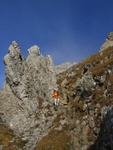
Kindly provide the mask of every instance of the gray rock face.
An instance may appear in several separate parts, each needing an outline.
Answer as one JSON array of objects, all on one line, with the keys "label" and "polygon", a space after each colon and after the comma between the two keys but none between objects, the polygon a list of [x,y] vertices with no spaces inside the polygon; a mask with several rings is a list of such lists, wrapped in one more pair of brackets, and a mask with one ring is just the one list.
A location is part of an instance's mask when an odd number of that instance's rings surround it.
[{"label": "gray rock face", "polygon": [[[113,125],[113,107],[104,107],[102,111],[102,116],[103,114],[102,121],[100,127],[101,127],[99,132],[99,136],[97,141],[91,146],[90,147],[88,150],[96,149],[100,150],[104,149],[103,150],[105,149],[106,150],[110,149],[111,150],[113,149],[113,129],[112,131]],[[105,111],[105,112],[103,111],[104,109]]]},{"label": "gray rock face", "polygon": [[40,53],[40,50],[38,46],[35,45],[28,50],[28,57],[25,61],[20,51],[19,45],[14,41],[13,41],[11,46],[9,48],[9,52],[4,58],[4,62],[6,66],[6,71],[5,69],[6,75],[6,80],[7,82],[10,86],[12,90],[18,97],[19,98],[24,100],[29,99],[35,99],[38,97],[36,96],[42,97],[46,97],[47,100],[51,100],[51,94],[55,87],[56,89],[56,80],[55,76],[54,67],[51,56],[47,56],[45,59]]},{"label": "gray rock face", "polygon": [[113,32],[110,32],[106,38],[106,41],[104,43],[100,48],[100,52],[101,52],[107,48],[113,46]]},{"label": "gray rock face", "polygon": [[82,76],[82,78],[77,80],[76,85],[78,91],[80,91],[81,95],[84,97],[90,96],[91,94],[95,89],[96,82],[95,81],[93,78],[92,74],[89,72],[88,73]]},{"label": "gray rock face", "polygon": [[[6,79],[6,83],[0,93],[0,111],[1,109],[3,115],[1,117],[3,122],[4,122],[12,129],[13,129],[16,134],[22,135],[23,139],[29,141],[27,146],[26,149],[34,149],[33,145],[35,146],[36,142],[40,139],[43,134],[47,134],[48,131],[54,119],[54,111],[52,106],[51,108],[51,104],[53,100],[52,98],[52,94],[54,89],[57,88],[56,81],[56,77],[54,69],[54,65],[51,56],[44,57],[40,54],[40,50],[38,46],[33,46],[29,49],[28,50],[28,56],[26,60],[24,58],[21,53],[20,48],[16,41],[13,41],[9,48],[8,54],[4,57],[4,62],[6,66],[5,73]],[[49,108],[50,114],[52,111],[52,115],[47,118],[46,114],[48,110],[48,106]],[[34,128],[39,125],[39,128]],[[31,133],[29,132],[32,132],[32,136],[31,138]]]},{"label": "gray rock face", "polygon": [[58,74],[65,71],[75,64],[77,63],[72,63],[66,62],[68,63],[64,63],[55,67],[55,71],[57,75]]}]

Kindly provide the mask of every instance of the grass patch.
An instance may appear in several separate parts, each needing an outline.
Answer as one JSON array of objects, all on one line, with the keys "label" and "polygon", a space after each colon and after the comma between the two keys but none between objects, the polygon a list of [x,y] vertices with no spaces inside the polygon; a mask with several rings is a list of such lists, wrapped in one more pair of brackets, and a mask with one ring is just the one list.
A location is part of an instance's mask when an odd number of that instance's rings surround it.
[{"label": "grass patch", "polygon": [[63,130],[59,131],[55,130],[51,130],[48,135],[42,138],[41,141],[40,140],[38,144],[37,142],[36,149],[37,150],[70,150],[70,143],[71,137],[64,131]]},{"label": "grass patch", "polygon": [[12,130],[9,129],[5,126],[0,124],[0,146],[1,144],[3,146],[2,150],[18,150],[18,148],[23,149],[23,146],[25,146],[26,142],[21,140],[21,139],[15,136]]}]

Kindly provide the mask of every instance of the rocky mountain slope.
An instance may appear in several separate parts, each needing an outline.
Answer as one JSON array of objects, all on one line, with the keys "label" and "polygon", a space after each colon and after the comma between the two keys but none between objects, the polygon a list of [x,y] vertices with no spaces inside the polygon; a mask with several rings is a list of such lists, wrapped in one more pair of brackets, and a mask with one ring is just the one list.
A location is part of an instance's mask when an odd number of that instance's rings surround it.
[{"label": "rocky mountain slope", "polygon": [[[6,82],[0,92],[0,148],[4,150],[74,150],[112,150],[113,144],[113,133],[112,129],[113,125],[113,107],[112,109],[113,101],[113,45],[106,45],[108,46],[101,49],[98,53],[91,56],[79,63],[74,65],[67,70],[63,72],[56,75],[54,65],[50,56],[44,57],[40,54],[40,50],[38,46],[31,47],[28,51],[28,58],[25,60],[21,53],[20,48],[17,42],[13,41],[9,48],[9,52],[4,58],[4,62],[6,66],[5,73],[6,71]],[[54,89],[59,88],[61,104],[57,107],[53,105],[52,93]],[[111,32],[107,37],[107,43],[113,39],[113,35]]]},{"label": "rocky mountain slope", "polygon": [[[69,112],[71,113],[67,112],[69,119],[71,128],[71,136],[73,136],[73,143],[75,143],[75,149],[79,150],[80,149],[100,149],[104,148],[105,150],[110,148],[113,147],[112,128],[112,116],[113,94],[113,47],[111,46],[106,49],[85,59],[85,60],[74,66],[73,66],[65,72],[58,75],[57,78],[57,82],[59,86],[60,94],[62,99],[66,99],[68,101],[68,105],[67,110],[71,111]],[[110,111],[112,113],[106,113]],[[108,127],[109,129],[110,127],[109,132],[108,131]],[[94,145],[90,147],[89,145]],[[78,122],[77,126],[76,122]]]}]

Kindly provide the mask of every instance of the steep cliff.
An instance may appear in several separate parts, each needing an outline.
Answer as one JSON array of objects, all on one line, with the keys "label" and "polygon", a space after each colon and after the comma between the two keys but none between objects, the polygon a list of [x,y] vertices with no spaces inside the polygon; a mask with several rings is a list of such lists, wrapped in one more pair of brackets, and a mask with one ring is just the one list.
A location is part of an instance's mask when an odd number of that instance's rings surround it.
[{"label": "steep cliff", "polygon": [[[52,125],[52,123],[54,119],[55,110],[51,106],[53,103],[52,96],[51,96],[54,89],[57,88],[56,79],[54,68],[54,65],[50,56],[44,57],[40,54],[40,51],[38,46],[34,46],[29,49],[28,52],[28,58],[25,60],[21,53],[20,48],[17,42],[13,41],[9,48],[8,54],[4,57],[4,62],[6,66],[5,73],[6,78],[6,82],[1,92],[0,93],[0,102],[1,120],[9,127],[13,130],[16,135],[21,136],[22,139],[29,142],[28,143],[25,149],[34,149],[35,145],[36,142],[44,135],[46,135]],[[50,108],[49,110],[47,109]]]}]

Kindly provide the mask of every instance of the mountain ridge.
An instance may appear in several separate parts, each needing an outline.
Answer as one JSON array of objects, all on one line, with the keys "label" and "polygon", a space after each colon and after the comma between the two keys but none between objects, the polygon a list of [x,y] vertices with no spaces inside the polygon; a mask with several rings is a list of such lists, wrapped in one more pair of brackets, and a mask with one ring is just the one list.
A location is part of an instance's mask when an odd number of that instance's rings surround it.
[{"label": "mountain ridge", "polygon": [[[112,117],[113,109],[112,110],[113,101],[113,46],[110,45],[104,48],[100,49],[98,53],[90,56],[78,63],[73,65],[64,71],[56,75],[55,70],[55,66],[53,65],[52,58],[49,56],[45,58],[40,54],[40,50],[38,46],[31,47],[28,51],[28,58],[25,60],[22,55],[18,43],[15,41],[10,45],[8,54],[4,58],[4,62],[6,66],[6,82],[3,88],[0,92],[0,124],[8,127],[8,129],[12,129],[11,131],[12,137],[8,138],[8,142],[6,142],[4,137],[1,131],[0,136],[1,141],[5,141],[0,143],[1,148],[3,149],[7,148],[8,149],[12,148],[11,141],[16,139],[18,136],[21,144],[22,142],[22,146],[20,149],[18,143],[14,149],[27,150],[40,150],[44,149],[55,150],[78,150],[82,149],[87,150],[91,150],[95,149],[100,150],[103,148],[106,150],[110,149],[112,146],[112,139],[111,135],[113,135],[112,130]],[[63,100],[67,103],[60,103],[58,107],[53,106],[54,102],[51,95],[54,88],[58,89],[60,94],[60,100]],[[111,32],[108,36],[107,43],[109,43],[108,40],[112,40],[112,35]],[[107,125],[111,124],[109,130],[107,130]]]}]

